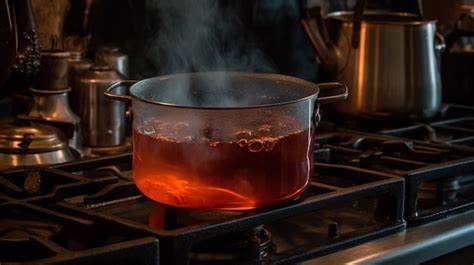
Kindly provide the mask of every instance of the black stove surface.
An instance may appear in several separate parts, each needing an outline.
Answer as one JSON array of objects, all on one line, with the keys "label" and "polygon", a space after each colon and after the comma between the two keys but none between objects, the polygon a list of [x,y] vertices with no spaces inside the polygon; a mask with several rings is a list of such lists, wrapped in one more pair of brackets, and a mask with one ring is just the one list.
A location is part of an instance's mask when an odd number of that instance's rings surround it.
[{"label": "black stove surface", "polygon": [[346,131],[361,132],[388,136],[392,136],[398,139],[402,138],[410,141],[421,143],[429,143],[442,145],[449,145],[453,149],[463,151],[465,155],[474,154],[474,107],[449,104],[445,104],[439,114],[429,120],[417,121],[378,120],[366,119],[332,119],[338,122],[322,122],[322,131]]},{"label": "black stove surface", "polygon": [[474,157],[468,157],[462,152],[447,146],[433,146],[429,144],[415,143],[407,140],[397,139],[376,135],[351,132],[336,132],[322,135],[317,138],[316,160],[320,162],[345,165],[368,169],[404,177],[406,186],[405,196],[405,217],[409,224],[414,225],[428,222],[455,213],[473,208],[474,204]]},{"label": "black stove surface", "polygon": [[415,123],[348,121],[343,124],[322,124],[318,132],[316,153],[316,173],[308,190],[294,201],[273,207],[249,211],[213,211],[181,209],[160,204],[145,197],[140,193],[131,179],[131,154],[125,154],[81,160],[61,165],[0,172],[0,248],[0,263],[63,264],[289,264],[322,256],[406,229],[404,218],[411,227],[460,213],[474,208],[474,149],[472,143],[474,110],[469,107],[446,105],[440,115],[432,120]]},{"label": "black stove surface", "polygon": [[342,120],[337,123],[327,123],[323,125],[317,138],[316,160],[320,162],[345,165],[374,170],[404,177],[406,186],[405,199],[405,218],[409,225],[418,225],[474,208],[474,108],[463,106],[446,104],[437,116],[430,120],[421,122],[392,121],[388,122],[368,120]]},{"label": "black stove surface", "polygon": [[[65,165],[5,172],[0,175],[0,206],[4,231],[0,235],[0,245],[13,251],[2,251],[0,262],[58,263],[71,264],[97,263],[105,261],[120,264],[231,264],[252,263],[288,264],[319,256],[393,233],[404,229],[403,212],[403,180],[393,175],[352,167],[317,163],[318,172],[308,190],[293,202],[269,208],[250,211],[213,211],[180,209],[157,203],[143,196],[130,180],[130,154],[69,163]],[[25,257],[22,252],[33,253]]]}]

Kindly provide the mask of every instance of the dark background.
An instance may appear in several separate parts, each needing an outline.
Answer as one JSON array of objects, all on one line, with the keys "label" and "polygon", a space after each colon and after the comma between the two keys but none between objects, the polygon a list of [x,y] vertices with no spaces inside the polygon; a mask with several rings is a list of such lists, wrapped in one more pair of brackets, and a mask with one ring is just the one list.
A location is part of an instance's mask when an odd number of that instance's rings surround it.
[{"label": "dark background", "polygon": [[[244,42],[250,43],[262,52],[265,58],[272,66],[271,71],[299,77],[312,81],[320,81],[325,79],[324,70],[317,66],[315,53],[304,35],[299,23],[301,1],[295,0],[218,0],[222,12],[238,16],[242,25],[238,31],[225,33],[221,46],[236,45],[235,37],[242,43],[242,35],[246,35]],[[118,45],[130,58],[131,78],[144,78],[178,71],[192,71],[197,69],[183,67],[183,69],[170,69],[161,65],[166,64],[166,60],[172,60],[164,49],[151,55],[146,51],[162,44],[157,39],[162,23],[160,15],[154,7],[156,0],[96,0],[91,8],[90,21],[88,30],[92,36],[90,46],[92,52],[94,47],[99,44]],[[368,2],[368,8],[387,9],[401,11],[413,11],[416,7],[416,1],[412,0],[401,1],[391,0],[374,0]],[[310,1],[323,6],[326,12],[351,9],[355,1],[351,0],[343,1],[314,0]],[[66,34],[75,34],[75,25],[79,25],[70,14],[66,20],[65,28]],[[209,70],[242,70],[239,65],[228,64],[220,69],[209,67],[202,69]],[[79,8],[73,5],[69,13],[74,15],[74,8]],[[243,48],[247,44],[239,43]],[[169,1],[181,1],[179,0],[165,0]]]}]

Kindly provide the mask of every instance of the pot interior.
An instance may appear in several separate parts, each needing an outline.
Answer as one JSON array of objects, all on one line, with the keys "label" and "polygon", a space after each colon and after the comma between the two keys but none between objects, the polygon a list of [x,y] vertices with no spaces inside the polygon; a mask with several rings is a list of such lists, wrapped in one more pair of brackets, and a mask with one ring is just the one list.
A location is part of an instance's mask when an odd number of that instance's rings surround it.
[{"label": "pot interior", "polygon": [[319,91],[317,85],[303,80],[287,76],[274,74],[252,73],[220,72],[210,72],[208,73],[189,73],[177,74],[146,79],[139,82],[132,86],[130,90],[131,95],[140,100],[155,104],[180,107],[205,108],[239,108],[260,107],[268,105],[280,105],[287,104],[317,96]]}]

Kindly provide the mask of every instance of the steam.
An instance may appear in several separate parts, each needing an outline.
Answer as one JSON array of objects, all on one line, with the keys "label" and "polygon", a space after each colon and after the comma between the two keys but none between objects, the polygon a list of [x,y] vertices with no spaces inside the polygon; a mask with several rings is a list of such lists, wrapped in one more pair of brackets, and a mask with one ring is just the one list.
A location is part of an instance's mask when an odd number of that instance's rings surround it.
[{"label": "steam", "polygon": [[[174,104],[192,106],[208,106],[231,107],[264,104],[269,104],[280,97],[285,99],[286,94],[277,94],[277,91],[288,91],[287,87],[279,89],[271,82],[259,82],[247,77],[247,81],[228,74],[227,71],[250,72],[274,72],[273,66],[263,53],[239,16],[238,1],[204,0],[195,0],[163,1],[149,0],[146,5],[157,13],[155,38],[151,39],[146,47],[148,63],[147,67],[151,65],[158,69],[152,76],[176,73],[201,72],[215,72],[210,75],[202,75],[198,78],[185,75],[173,79],[161,80],[158,87],[144,87],[145,94],[139,95],[151,100]],[[207,141],[221,141],[243,140],[235,134],[243,130],[249,130],[253,138],[276,136],[292,133],[300,126],[285,126],[294,123],[292,119],[282,122],[280,127],[271,128],[260,130],[264,120],[280,117],[278,111],[258,110],[251,112],[257,117],[249,117],[250,111],[221,112],[217,111],[202,111],[185,109],[149,108],[142,114],[149,113],[138,118],[146,125],[140,131],[148,135],[181,141],[205,139]],[[186,125],[189,129],[175,128],[171,125],[181,123]]]},{"label": "steam", "polygon": [[[209,0],[194,0],[164,1],[148,0],[147,5],[157,15],[155,23],[152,27],[158,29],[153,33],[155,37],[150,39],[146,45],[147,53],[145,57],[148,62],[143,65],[148,69],[157,69],[158,73],[150,73],[145,70],[140,72],[146,73],[151,76],[191,72],[221,72],[213,74],[212,78],[204,78],[198,86],[212,88],[209,93],[204,89],[200,99],[196,103],[195,92],[196,84],[184,76],[172,82],[167,82],[166,88],[156,92],[152,100],[160,99],[168,103],[196,106],[236,106],[248,104],[253,96],[235,98],[235,93],[227,93],[233,84],[224,71],[251,72],[274,72],[273,66],[262,51],[258,49],[257,44],[239,16],[239,3],[231,5],[229,1]],[[170,86],[175,88],[169,90]]]},{"label": "steam", "polygon": [[147,42],[149,63],[158,69],[160,74],[165,74],[181,72],[231,71],[274,72],[272,65],[258,48],[250,33],[240,19],[236,6],[223,5],[229,1],[207,0],[192,0],[164,1],[148,0],[148,6],[155,10],[158,17],[156,37]]}]

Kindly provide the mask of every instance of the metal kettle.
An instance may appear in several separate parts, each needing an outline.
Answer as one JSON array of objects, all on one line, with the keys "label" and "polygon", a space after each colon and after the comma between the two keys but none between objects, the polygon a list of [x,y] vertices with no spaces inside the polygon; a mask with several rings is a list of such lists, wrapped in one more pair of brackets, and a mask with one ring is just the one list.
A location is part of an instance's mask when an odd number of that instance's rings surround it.
[{"label": "metal kettle", "polygon": [[[334,106],[340,115],[362,117],[400,119],[424,119],[432,117],[439,111],[442,101],[438,55],[445,47],[444,40],[441,35],[436,34],[436,21],[421,19],[415,14],[374,11],[364,11],[362,19],[356,23],[354,12],[340,12],[330,13],[324,19],[320,8],[316,7],[306,11],[301,20],[302,26],[317,52],[319,58],[330,72],[334,80],[347,84],[349,88],[349,96],[347,101]],[[361,27],[354,31],[355,26]],[[360,34],[354,38],[356,33]]]},{"label": "metal kettle", "polygon": [[77,159],[80,155],[74,150],[67,145],[67,139],[60,130],[48,124],[38,122],[34,122],[27,116],[20,115],[12,119],[0,119],[0,171],[17,167],[32,166],[37,166],[49,164],[55,164],[67,162]]}]

